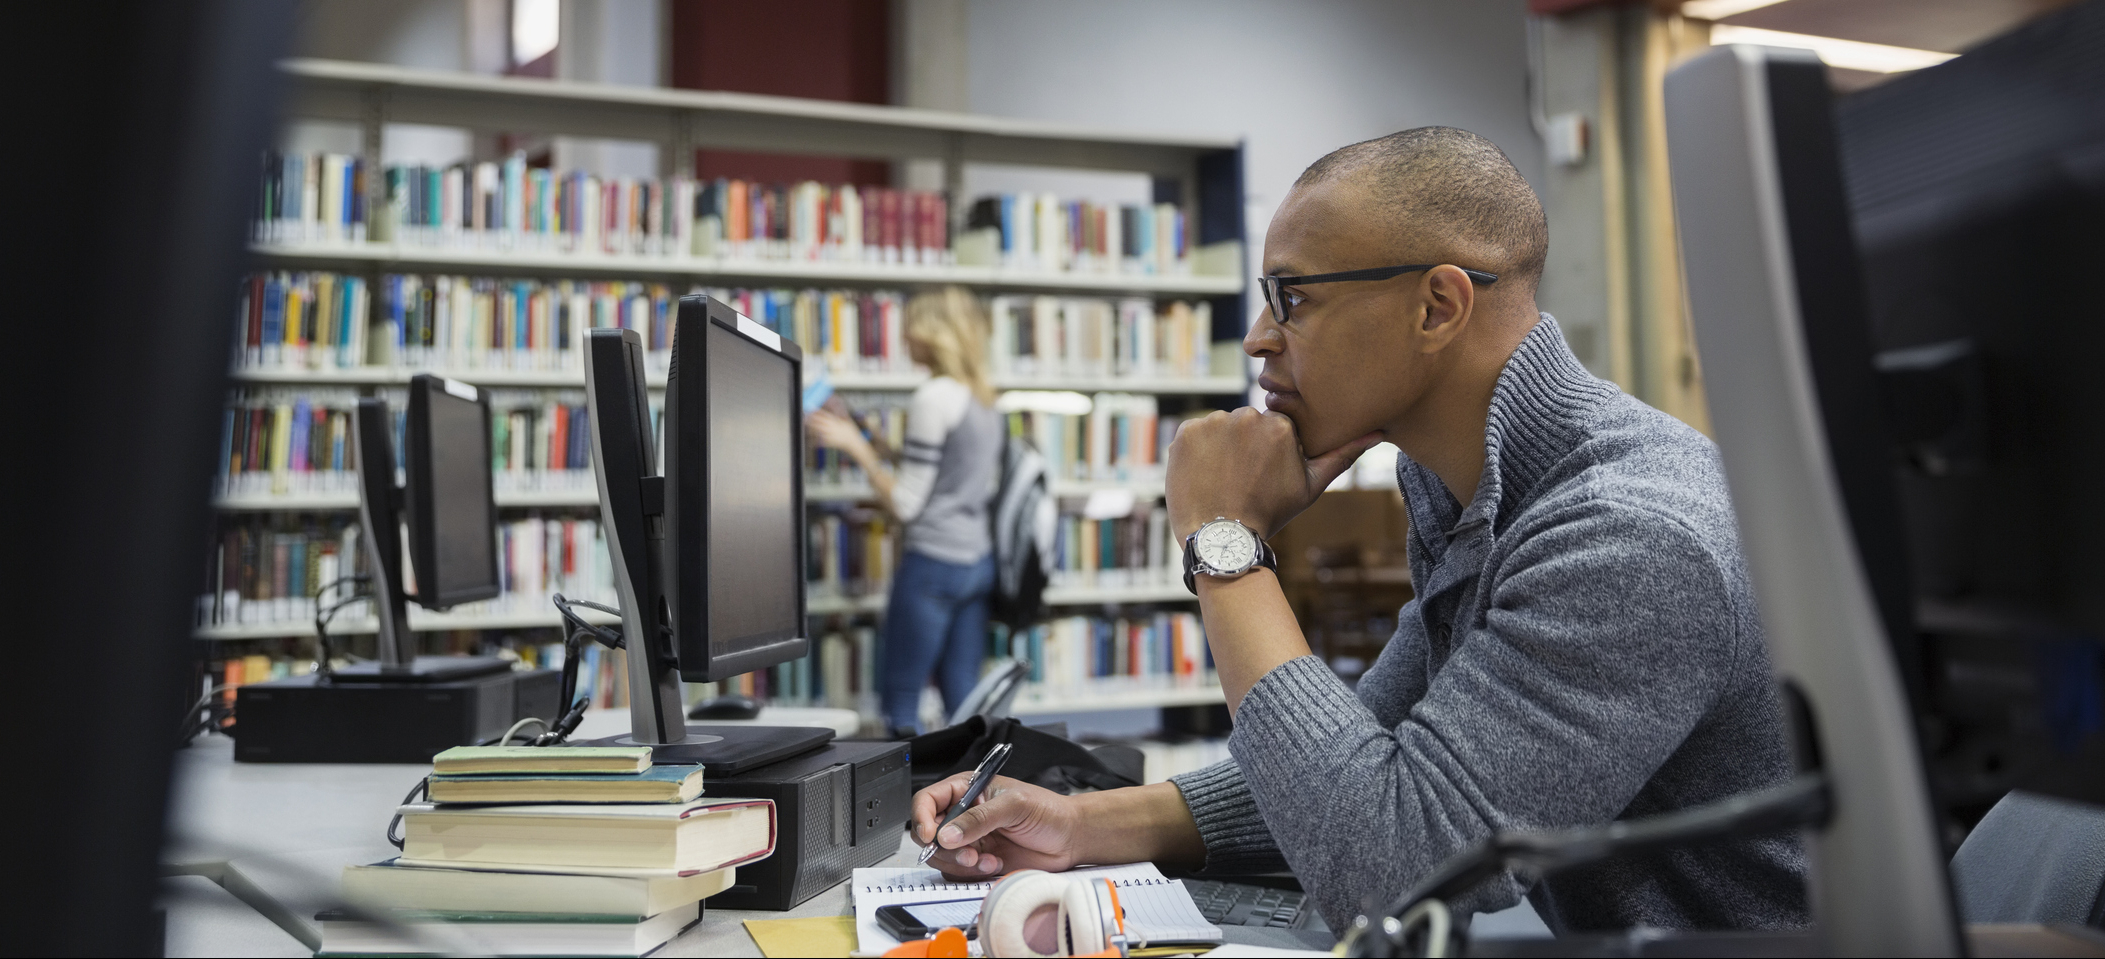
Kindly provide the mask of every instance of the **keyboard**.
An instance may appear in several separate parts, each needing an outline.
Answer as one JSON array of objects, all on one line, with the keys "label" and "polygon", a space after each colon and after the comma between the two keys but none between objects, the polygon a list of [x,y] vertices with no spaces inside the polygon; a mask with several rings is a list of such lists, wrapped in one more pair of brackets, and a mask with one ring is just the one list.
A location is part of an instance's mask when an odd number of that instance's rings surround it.
[{"label": "keyboard", "polygon": [[1206,919],[1212,924],[1296,929],[1304,927],[1308,916],[1305,893],[1244,884],[1192,879],[1180,880]]}]

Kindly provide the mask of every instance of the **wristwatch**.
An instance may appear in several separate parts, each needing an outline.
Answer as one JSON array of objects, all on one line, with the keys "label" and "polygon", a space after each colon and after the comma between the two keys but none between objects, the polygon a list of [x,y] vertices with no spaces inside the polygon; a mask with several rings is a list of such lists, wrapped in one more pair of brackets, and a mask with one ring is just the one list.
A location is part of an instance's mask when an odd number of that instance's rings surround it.
[{"label": "wristwatch", "polygon": [[1184,585],[1196,595],[1195,575],[1200,573],[1227,578],[1238,577],[1261,565],[1277,573],[1277,560],[1273,551],[1256,532],[1238,521],[1223,516],[1202,525],[1186,538],[1184,545]]}]

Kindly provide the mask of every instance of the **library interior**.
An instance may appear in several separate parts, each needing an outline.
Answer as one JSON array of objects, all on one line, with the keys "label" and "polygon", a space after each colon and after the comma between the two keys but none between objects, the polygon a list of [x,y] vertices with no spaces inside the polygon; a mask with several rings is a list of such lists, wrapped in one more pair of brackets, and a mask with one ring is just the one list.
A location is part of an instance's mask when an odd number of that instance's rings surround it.
[{"label": "library interior", "polygon": [[8,859],[47,876],[7,895],[9,954],[215,956],[2105,956],[2105,303],[2088,282],[2105,260],[2105,0],[123,0],[43,8],[14,56],[12,221],[47,231],[8,260],[20,327],[6,358],[19,447],[55,454],[17,477],[6,539],[29,597],[81,620],[17,647],[22,713],[42,719],[16,775],[72,785],[19,805]]}]

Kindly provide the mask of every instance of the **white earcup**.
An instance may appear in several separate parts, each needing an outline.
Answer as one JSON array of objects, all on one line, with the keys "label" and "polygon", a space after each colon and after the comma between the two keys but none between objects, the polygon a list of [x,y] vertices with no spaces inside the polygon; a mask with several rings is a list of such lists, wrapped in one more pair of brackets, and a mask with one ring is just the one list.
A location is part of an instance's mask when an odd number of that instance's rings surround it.
[{"label": "white earcup", "polygon": [[1068,880],[1067,888],[1062,892],[1059,922],[1061,955],[1068,956],[1085,955],[1100,952],[1106,947],[1106,932],[1103,925],[1104,908],[1099,902],[1101,883]]},{"label": "white earcup", "polygon": [[1063,897],[1070,888],[1083,885],[1067,878],[1037,870],[1021,870],[1004,878],[991,889],[982,904],[978,934],[984,952],[991,959],[1041,959],[1069,954],[1061,950],[1063,936],[1058,935]]}]

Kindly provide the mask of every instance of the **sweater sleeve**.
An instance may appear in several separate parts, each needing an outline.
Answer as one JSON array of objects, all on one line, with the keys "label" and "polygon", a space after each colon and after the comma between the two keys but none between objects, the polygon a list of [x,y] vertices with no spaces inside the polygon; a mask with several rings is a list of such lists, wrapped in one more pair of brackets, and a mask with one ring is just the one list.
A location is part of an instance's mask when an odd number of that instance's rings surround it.
[{"label": "sweater sleeve", "polygon": [[1286,866],[1235,761],[1226,760],[1170,779],[1179,788],[1199,830],[1206,849],[1205,871],[1221,873],[1257,873],[1282,871]]},{"label": "sweater sleeve", "polygon": [[[1318,658],[1302,657],[1276,667],[1253,687],[1236,714],[1229,749],[1269,833],[1333,929],[1346,928],[1367,901],[1386,902],[1501,828],[1542,829],[1602,824],[1614,820],[1705,714],[1732,664],[1736,623],[1720,566],[1683,525],[1651,510],[1597,502],[1579,515],[1556,518],[1531,535],[1484,582],[1492,592],[1484,625],[1455,640],[1447,662],[1401,722],[1386,726]],[[1526,891],[1508,874],[1449,904],[1460,914],[1505,908]]]},{"label": "sweater sleeve", "polygon": [[925,507],[936,483],[944,444],[952,430],[963,420],[971,401],[969,389],[951,377],[937,377],[917,387],[909,405],[906,428],[905,446],[891,497],[894,512],[900,523],[912,523]]}]

